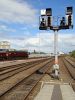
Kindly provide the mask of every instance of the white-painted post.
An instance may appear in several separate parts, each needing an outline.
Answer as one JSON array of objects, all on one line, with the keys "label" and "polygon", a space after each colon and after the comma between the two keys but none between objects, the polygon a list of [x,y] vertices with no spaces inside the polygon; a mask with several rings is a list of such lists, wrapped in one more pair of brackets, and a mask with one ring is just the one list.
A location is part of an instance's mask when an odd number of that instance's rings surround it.
[{"label": "white-painted post", "polygon": [[55,60],[55,64],[58,64],[58,34],[57,29],[54,33],[54,52]]}]

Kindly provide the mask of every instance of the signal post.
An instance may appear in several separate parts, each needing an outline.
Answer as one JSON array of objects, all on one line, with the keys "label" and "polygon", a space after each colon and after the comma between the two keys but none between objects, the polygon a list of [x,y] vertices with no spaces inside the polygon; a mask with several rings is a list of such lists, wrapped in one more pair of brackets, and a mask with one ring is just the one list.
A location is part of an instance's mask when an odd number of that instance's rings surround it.
[{"label": "signal post", "polygon": [[[67,7],[66,10],[66,16],[65,17],[61,17],[60,23],[56,25],[53,25],[52,22],[52,18],[53,20],[52,15],[52,9],[51,8],[43,9],[41,11],[41,15],[39,19],[40,23],[39,24],[39,29],[42,30],[53,30],[54,32],[54,50],[55,62],[53,66],[53,71],[52,76],[55,78],[59,78],[59,70],[58,55],[58,31],[61,30],[72,29],[73,27],[73,14],[72,16],[73,12],[73,7]],[[57,24],[58,22],[58,16],[57,18]]]}]

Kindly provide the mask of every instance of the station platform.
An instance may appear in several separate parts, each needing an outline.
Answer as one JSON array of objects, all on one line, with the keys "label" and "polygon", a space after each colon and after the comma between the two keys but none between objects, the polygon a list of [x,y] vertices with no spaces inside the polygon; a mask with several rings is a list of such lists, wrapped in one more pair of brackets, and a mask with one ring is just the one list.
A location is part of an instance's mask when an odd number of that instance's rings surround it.
[{"label": "station platform", "polygon": [[45,83],[47,84],[44,84],[40,90],[40,91],[34,99],[35,100],[75,100],[75,93],[72,88],[69,84],[51,84]]}]

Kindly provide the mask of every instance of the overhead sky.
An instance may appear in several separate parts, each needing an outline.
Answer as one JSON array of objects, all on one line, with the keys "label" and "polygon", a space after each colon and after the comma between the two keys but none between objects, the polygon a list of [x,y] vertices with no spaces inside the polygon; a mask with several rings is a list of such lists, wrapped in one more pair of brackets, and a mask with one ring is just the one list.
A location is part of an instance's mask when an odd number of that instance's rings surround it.
[{"label": "overhead sky", "polygon": [[[33,51],[35,49],[36,51],[53,52],[54,36],[54,32],[50,30],[46,31],[43,31],[39,30],[39,22],[40,10],[43,9],[48,8],[52,8],[52,15],[55,16],[65,16],[66,7],[71,6],[73,7],[73,23],[75,26],[75,0],[0,0],[0,41],[9,41],[11,45],[11,48],[20,49],[27,49],[29,51]],[[73,29],[66,30],[62,30],[58,32],[58,50],[62,52],[69,52],[73,50],[75,50],[75,27],[74,25]]]}]

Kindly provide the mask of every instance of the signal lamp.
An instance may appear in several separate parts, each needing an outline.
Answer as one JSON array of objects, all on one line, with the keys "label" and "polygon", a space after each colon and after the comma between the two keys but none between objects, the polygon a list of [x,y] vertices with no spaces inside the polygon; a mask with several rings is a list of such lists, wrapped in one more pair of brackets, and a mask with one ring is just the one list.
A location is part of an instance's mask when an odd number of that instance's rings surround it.
[{"label": "signal lamp", "polygon": [[48,16],[47,21],[47,26],[50,27],[51,25],[51,18],[52,17]]},{"label": "signal lamp", "polygon": [[66,15],[67,13],[67,15],[71,15],[73,12],[73,7],[67,7]]},{"label": "signal lamp", "polygon": [[52,16],[52,9],[51,8],[47,8],[46,11],[46,15],[48,16]]},{"label": "signal lamp", "polygon": [[60,26],[65,26],[65,17],[62,17],[62,20],[60,22]]},{"label": "signal lamp", "polygon": [[47,29],[46,25],[46,21],[45,18],[40,18],[40,25],[39,29],[42,30],[46,30]]},{"label": "signal lamp", "polygon": [[68,25],[71,26],[72,20],[71,15],[69,15],[68,18]]},{"label": "signal lamp", "polygon": [[42,9],[41,12],[41,16],[45,16],[46,14],[46,9]]}]

